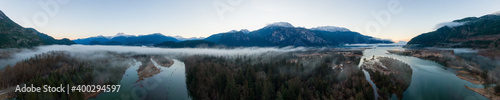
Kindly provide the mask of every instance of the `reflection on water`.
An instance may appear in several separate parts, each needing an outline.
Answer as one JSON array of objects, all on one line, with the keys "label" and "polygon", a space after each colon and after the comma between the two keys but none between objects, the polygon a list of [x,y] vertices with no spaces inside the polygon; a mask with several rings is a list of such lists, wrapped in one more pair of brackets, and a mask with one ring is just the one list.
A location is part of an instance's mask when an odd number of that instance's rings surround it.
[{"label": "reflection on water", "polygon": [[[377,56],[382,56],[391,57],[397,59],[406,63],[410,65],[413,70],[412,80],[410,85],[408,89],[404,92],[403,99],[406,100],[444,100],[442,99],[451,100],[489,100],[481,95],[464,87],[466,86],[477,88],[482,88],[484,85],[477,85],[461,79],[456,76],[454,72],[456,70],[449,68],[447,68],[439,64],[432,61],[426,60],[421,59],[413,57],[403,56],[392,54],[388,54],[387,50],[396,49],[403,49],[396,47],[386,48],[380,47],[375,49],[369,49],[365,50],[363,58],[369,58],[374,55]],[[396,97],[391,99],[397,99]]]},{"label": "reflection on water", "polygon": [[130,64],[132,65],[126,72],[119,84],[122,85],[120,92],[116,93],[103,93],[97,96],[95,99],[106,100],[121,99],[119,100],[126,99],[152,99],[156,100],[160,99],[162,100],[167,99],[178,100],[182,100],[191,99],[188,95],[188,91],[185,82],[186,82],[185,75],[185,66],[183,62],[174,59],[174,64],[169,67],[163,67],[159,65],[153,60],[152,61],[154,65],[162,70],[160,73],[151,77],[147,78],[142,81],[135,83],[138,79],[137,70],[142,63],[134,60],[134,63]]}]

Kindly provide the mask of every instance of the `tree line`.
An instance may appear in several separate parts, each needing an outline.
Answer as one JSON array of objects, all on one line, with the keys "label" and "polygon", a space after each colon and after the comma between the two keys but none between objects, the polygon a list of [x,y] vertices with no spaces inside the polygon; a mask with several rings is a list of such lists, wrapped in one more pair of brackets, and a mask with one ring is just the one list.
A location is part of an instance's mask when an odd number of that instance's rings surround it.
[{"label": "tree line", "polygon": [[[120,64],[119,61],[126,61],[125,58],[115,53],[103,53],[105,54],[112,55],[111,58],[97,58],[92,60],[86,59],[80,59],[71,55],[69,52],[57,51],[53,51],[45,53],[39,54],[20,62],[13,66],[8,66],[2,71],[0,71],[0,89],[3,89],[22,84],[32,84],[36,86],[50,85],[51,86],[59,86],[59,84],[80,85],[114,85],[119,82],[128,65],[125,63]],[[66,99],[86,99],[93,95],[93,93],[89,93],[71,92],[71,94],[50,92],[32,93],[25,93],[17,92],[12,94],[15,98],[22,99],[45,99],[49,100]]]}]

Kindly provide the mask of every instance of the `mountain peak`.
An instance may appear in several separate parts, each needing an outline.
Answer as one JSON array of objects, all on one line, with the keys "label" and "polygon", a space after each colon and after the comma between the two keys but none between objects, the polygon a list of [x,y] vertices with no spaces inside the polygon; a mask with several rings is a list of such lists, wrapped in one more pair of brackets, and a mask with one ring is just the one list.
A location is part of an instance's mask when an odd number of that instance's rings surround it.
[{"label": "mountain peak", "polygon": [[152,33],[154,34],[149,34],[147,35],[158,36],[166,36],[160,33]]},{"label": "mountain peak", "polygon": [[116,36],[125,36],[127,34],[123,33],[117,33]]},{"label": "mountain peak", "polygon": [[154,33],[151,35],[162,35],[164,34],[158,33]]},{"label": "mountain peak", "polygon": [[320,27],[311,28],[311,30],[313,30],[326,31],[331,32],[349,32],[350,30],[346,28],[333,26],[318,26]]},{"label": "mountain peak", "polygon": [[241,29],[240,32],[242,32],[246,34],[250,33],[251,32],[247,29]]},{"label": "mountain peak", "polygon": [[269,24],[265,27],[287,27],[285,28],[295,27],[293,25],[287,22],[274,22],[276,23]]},{"label": "mountain peak", "polygon": [[193,40],[201,40],[206,38],[202,37],[191,37],[187,38],[177,35],[178,36],[174,36],[172,37],[180,41]]},{"label": "mountain peak", "polygon": [[131,37],[135,37],[135,35],[128,35],[124,33],[120,32],[121,33],[118,33],[114,36],[110,36],[106,38],[111,39],[117,37],[128,37],[126,38]]},{"label": "mountain peak", "polygon": [[245,34],[251,33],[250,32],[250,31],[246,29],[241,29],[240,31],[234,30],[232,30],[226,33],[234,33],[241,32]]}]

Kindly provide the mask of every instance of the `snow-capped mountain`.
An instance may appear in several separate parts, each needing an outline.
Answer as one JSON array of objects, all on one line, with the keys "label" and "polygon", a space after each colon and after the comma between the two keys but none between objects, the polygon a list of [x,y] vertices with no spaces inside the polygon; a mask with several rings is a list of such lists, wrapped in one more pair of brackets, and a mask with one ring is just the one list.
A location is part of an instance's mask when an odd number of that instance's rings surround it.
[{"label": "snow-capped mountain", "polygon": [[204,37],[193,37],[187,38],[180,36],[176,35],[178,36],[171,36],[174,38],[180,41],[193,40],[201,40],[206,38]]},{"label": "snow-capped mountain", "polygon": [[293,25],[287,22],[274,22],[276,23],[269,24],[265,27],[283,27],[290,28],[295,27]]},{"label": "snow-capped mountain", "polygon": [[127,35],[123,33],[118,33],[117,35],[113,36],[104,36],[100,35],[100,36],[86,38],[73,40],[75,42],[78,44],[91,45],[152,45],[160,43],[167,41],[172,41],[177,42],[178,40],[172,37],[168,36],[166,36],[160,33],[156,33],[147,35],[137,35],[139,36],[131,35]]},{"label": "snow-capped mountain", "polygon": [[114,36],[113,37],[125,36],[123,37],[132,37],[136,35],[128,35],[124,33],[118,33]]},{"label": "snow-capped mountain", "polygon": [[366,36],[356,32],[353,32],[346,28],[331,26],[323,26],[310,29],[302,27],[295,27],[291,24],[286,22],[275,22],[277,23],[270,24],[258,30],[250,31],[246,29],[236,30],[232,30],[228,32],[216,34],[210,36],[206,38],[200,37],[195,37],[187,38],[180,36],[167,36],[157,33],[146,35],[140,35],[136,36],[119,33],[114,36],[100,36],[74,40],[77,44],[95,45],[93,44],[102,45],[153,45],[162,43],[162,46],[169,46],[166,44],[176,44],[181,41],[189,41],[185,43],[206,43],[207,40],[218,45],[223,45],[231,47],[254,46],[337,46],[343,44],[355,44],[364,43],[368,44],[375,43],[392,43],[392,41]]},{"label": "snow-capped mountain", "polygon": [[250,33],[250,31],[246,29],[241,29],[240,32],[242,32],[246,34]]},{"label": "snow-capped mountain", "polygon": [[234,30],[232,30],[226,33],[234,33],[241,32],[245,34],[251,33],[250,32],[250,31],[246,29],[241,29],[240,31]]},{"label": "snow-capped mountain", "polygon": [[314,28],[318,30],[309,29],[301,27],[295,27],[291,24],[286,22],[279,22],[270,24],[260,29],[246,33],[244,30],[240,31],[233,30],[229,32],[216,34],[210,36],[203,40],[214,42],[219,45],[234,46],[238,47],[239,46],[337,46],[341,44],[345,44],[368,43],[366,44],[375,43],[393,43],[392,41],[374,38],[375,37],[366,36],[359,33],[350,31],[346,28],[332,27],[324,27]]}]

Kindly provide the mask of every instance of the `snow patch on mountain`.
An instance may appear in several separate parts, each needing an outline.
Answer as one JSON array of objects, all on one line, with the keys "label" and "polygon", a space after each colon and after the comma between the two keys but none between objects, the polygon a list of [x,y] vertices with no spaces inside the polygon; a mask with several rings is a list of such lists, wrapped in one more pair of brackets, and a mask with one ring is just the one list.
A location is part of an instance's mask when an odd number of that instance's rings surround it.
[{"label": "snow patch on mountain", "polygon": [[135,35],[128,35],[124,33],[118,33],[114,36],[112,36],[112,38],[117,37],[123,36],[124,37],[135,37]]},{"label": "snow patch on mountain", "polygon": [[313,30],[326,31],[331,32],[349,32],[350,30],[346,28],[333,26],[318,26],[320,27],[311,28],[311,30]]},{"label": "snow patch on mountain", "polygon": [[295,27],[293,25],[287,22],[274,22],[276,23],[269,24],[265,27],[287,27],[285,28]]},{"label": "snow patch on mountain", "polygon": [[193,40],[201,40],[206,38],[204,37],[194,37],[186,38],[178,35],[176,36],[171,36],[174,38],[180,41]]},{"label": "snow patch on mountain", "polygon": [[129,36],[135,36],[133,35],[128,35],[124,33],[118,33],[114,36],[116,37],[121,36],[131,37]]},{"label": "snow patch on mountain", "polygon": [[246,34],[250,33],[250,31],[246,29],[241,29],[240,32],[242,32]]},{"label": "snow patch on mountain", "polygon": [[120,36],[129,37],[137,37],[134,35],[128,35],[124,33],[117,33],[116,35],[112,36],[105,36],[101,35],[97,37],[104,37],[108,39],[112,39],[116,37],[122,37]]},{"label": "snow patch on mountain", "polygon": [[250,31],[246,29],[241,29],[240,31],[234,30],[232,30],[226,33],[234,33],[241,32],[245,34],[251,33],[250,32]]},{"label": "snow patch on mountain", "polygon": [[228,32],[226,33],[235,33],[239,31],[236,30],[232,30]]},{"label": "snow patch on mountain", "polygon": [[[130,35],[123,33],[117,33],[116,35],[112,36],[106,36],[100,35],[95,37],[101,38],[114,39],[112,38],[119,37],[128,37],[126,38],[131,37],[146,36],[144,35]],[[155,33],[153,34],[149,34],[152,35],[162,35],[165,36],[163,34],[159,33]]]},{"label": "snow patch on mountain", "polygon": [[100,38],[104,38],[111,39],[115,37],[113,36],[106,36],[100,35],[95,37]]}]

